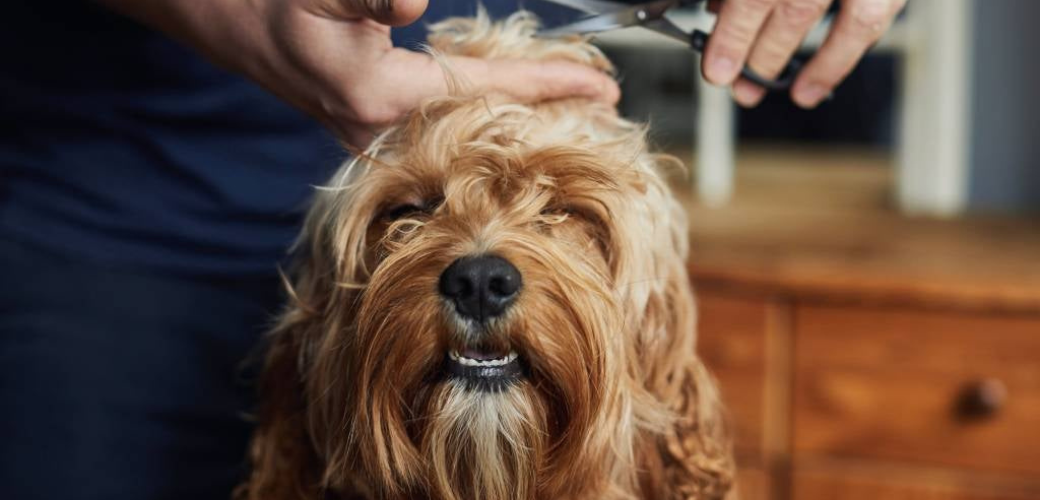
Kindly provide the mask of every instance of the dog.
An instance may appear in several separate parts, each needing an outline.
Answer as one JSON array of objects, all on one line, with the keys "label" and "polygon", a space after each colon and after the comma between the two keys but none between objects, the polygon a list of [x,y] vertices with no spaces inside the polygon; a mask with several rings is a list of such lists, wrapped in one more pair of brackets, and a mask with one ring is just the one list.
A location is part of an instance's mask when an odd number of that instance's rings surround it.
[{"label": "dog", "polygon": [[[347,498],[384,499],[722,499],[730,489],[735,472],[716,386],[695,351],[695,301],[685,266],[688,253],[685,214],[668,190],[662,172],[678,160],[649,152],[645,127],[619,118],[611,106],[579,98],[523,106],[500,96],[473,96],[462,80],[451,79],[451,96],[430,100],[378,138],[320,189],[297,248],[300,257],[287,282],[292,299],[272,334],[261,383],[262,403],[250,452],[253,470],[237,497],[252,500]],[[482,13],[475,18],[453,19],[431,26],[430,52],[494,58],[565,59],[612,72],[608,59],[585,39],[547,40],[534,37],[539,22],[523,12],[495,24]]]}]

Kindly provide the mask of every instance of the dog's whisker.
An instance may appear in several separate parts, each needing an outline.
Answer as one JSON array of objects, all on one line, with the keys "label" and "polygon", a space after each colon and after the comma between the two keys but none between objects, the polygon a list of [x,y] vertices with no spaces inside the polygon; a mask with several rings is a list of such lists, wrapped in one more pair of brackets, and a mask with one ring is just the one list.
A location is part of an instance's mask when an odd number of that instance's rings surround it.
[{"label": "dog's whisker", "polygon": [[368,287],[368,283],[352,282],[345,282],[341,281],[336,283],[337,287],[342,289],[358,291],[363,290]]},{"label": "dog's whisker", "polygon": [[633,280],[618,284],[616,287],[619,290],[625,289],[633,286],[651,283],[667,282],[669,279],[669,277],[658,277],[656,278],[647,278],[645,279]]}]

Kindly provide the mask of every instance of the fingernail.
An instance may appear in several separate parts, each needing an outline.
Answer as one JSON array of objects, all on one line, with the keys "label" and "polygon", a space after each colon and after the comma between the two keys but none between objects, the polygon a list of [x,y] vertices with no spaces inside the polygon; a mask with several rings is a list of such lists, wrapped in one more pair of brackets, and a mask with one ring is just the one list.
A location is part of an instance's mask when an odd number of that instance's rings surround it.
[{"label": "fingernail", "polygon": [[766,93],[764,89],[750,82],[741,79],[735,83],[732,90],[734,99],[742,106],[749,108],[757,106],[765,96]]},{"label": "fingernail", "polygon": [[720,85],[725,85],[731,83],[736,77],[738,69],[734,60],[725,56],[721,56],[713,59],[710,63],[708,70],[708,79],[714,83]]},{"label": "fingernail", "polygon": [[814,108],[819,105],[822,100],[828,95],[828,90],[824,87],[818,84],[808,84],[796,90],[794,99],[798,105],[807,108]]}]

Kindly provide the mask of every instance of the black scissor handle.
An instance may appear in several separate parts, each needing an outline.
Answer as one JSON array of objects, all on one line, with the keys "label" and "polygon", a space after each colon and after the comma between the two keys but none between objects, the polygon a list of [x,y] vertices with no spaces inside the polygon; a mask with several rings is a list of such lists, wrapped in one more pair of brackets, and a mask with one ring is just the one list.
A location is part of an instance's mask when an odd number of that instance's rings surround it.
[{"label": "black scissor handle", "polygon": [[[762,87],[771,91],[778,91],[789,90],[793,85],[798,74],[802,68],[803,64],[799,59],[793,58],[786,66],[778,78],[774,80],[763,77],[746,65],[741,69],[741,75],[746,79]],[[710,35],[702,30],[695,30],[691,35],[690,45],[696,51],[703,54],[708,42]]]}]

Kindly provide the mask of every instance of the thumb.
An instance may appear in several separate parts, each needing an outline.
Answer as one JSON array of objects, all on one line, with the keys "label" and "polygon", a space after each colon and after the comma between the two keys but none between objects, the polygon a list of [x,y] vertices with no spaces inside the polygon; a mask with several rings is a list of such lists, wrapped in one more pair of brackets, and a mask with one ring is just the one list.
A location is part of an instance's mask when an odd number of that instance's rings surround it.
[{"label": "thumb", "polygon": [[341,19],[366,18],[388,26],[404,26],[415,22],[426,11],[428,4],[428,0],[312,0],[319,12],[324,16]]},{"label": "thumb", "polygon": [[[569,61],[491,60],[461,56],[445,57],[448,66],[479,95],[490,94],[506,95],[518,102],[529,103],[575,97],[592,99],[615,105],[621,95],[615,80],[591,67]],[[359,118],[352,121],[349,127],[366,132],[362,134],[343,134],[349,137],[356,136],[353,145],[364,144],[363,136],[370,139],[372,131],[385,127],[419,105],[427,98],[448,95],[449,89],[442,66],[429,55],[398,48],[389,50],[373,68],[367,84],[358,90],[353,109]]]},{"label": "thumb", "polygon": [[382,24],[393,26],[405,26],[414,22],[426,11],[428,4],[428,0],[344,0],[348,3],[359,4],[362,10],[362,15]]}]

